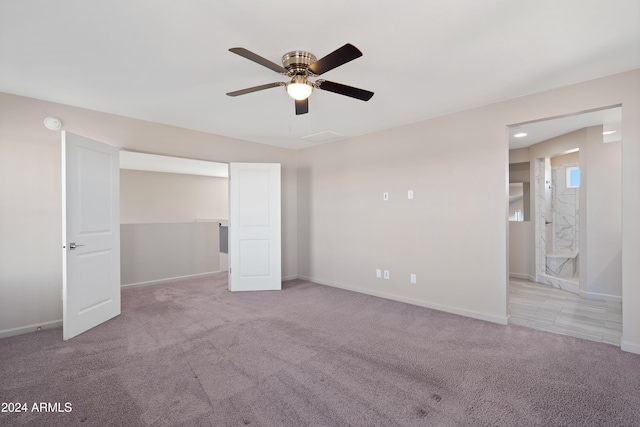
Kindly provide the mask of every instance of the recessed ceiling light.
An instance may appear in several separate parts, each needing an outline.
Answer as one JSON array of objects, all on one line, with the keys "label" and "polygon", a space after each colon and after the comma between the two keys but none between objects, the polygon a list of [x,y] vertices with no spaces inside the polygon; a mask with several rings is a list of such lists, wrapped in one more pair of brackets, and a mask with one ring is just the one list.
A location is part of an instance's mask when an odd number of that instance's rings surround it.
[{"label": "recessed ceiling light", "polygon": [[609,135],[617,132],[614,130],[610,130],[608,131],[603,131],[603,135]]},{"label": "recessed ceiling light", "polygon": [[523,132],[521,132],[516,134],[515,133],[514,137],[519,138],[527,136],[527,133]]}]

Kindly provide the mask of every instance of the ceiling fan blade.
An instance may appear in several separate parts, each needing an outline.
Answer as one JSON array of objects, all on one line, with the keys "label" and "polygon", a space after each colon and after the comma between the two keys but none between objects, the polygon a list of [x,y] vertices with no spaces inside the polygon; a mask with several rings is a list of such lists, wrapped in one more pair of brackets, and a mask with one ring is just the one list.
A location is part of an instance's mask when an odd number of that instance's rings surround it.
[{"label": "ceiling fan blade", "polygon": [[283,82],[273,82],[275,83],[271,83],[253,87],[227,93],[226,95],[234,97],[250,93],[267,89],[280,86],[284,86],[286,84]]},{"label": "ceiling fan blade", "polygon": [[262,57],[244,48],[237,47],[235,48],[230,48],[229,51],[252,61],[270,69],[278,73],[287,75],[287,70],[281,66]]},{"label": "ceiling fan blade", "polygon": [[295,100],[296,115],[299,115],[308,113],[308,98],[301,100]]},{"label": "ceiling fan blade", "polygon": [[368,101],[375,94],[369,91],[342,84],[324,80],[317,80],[316,83],[316,87],[320,89],[325,90],[358,99],[364,101]]},{"label": "ceiling fan blade", "polygon": [[362,52],[357,48],[351,44],[347,43],[347,44],[313,63],[309,65],[308,70],[316,75],[320,75],[328,71],[355,59],[362,56]]}]

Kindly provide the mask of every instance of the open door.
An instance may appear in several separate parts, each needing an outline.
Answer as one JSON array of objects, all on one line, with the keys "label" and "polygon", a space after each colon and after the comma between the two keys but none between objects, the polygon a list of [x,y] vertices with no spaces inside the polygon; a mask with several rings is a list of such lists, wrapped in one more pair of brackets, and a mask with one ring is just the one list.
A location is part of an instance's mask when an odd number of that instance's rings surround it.
[{"label": "open door", "polygon": [[280,164],[244,163],[231,163],[229,171],[230,190],[229,195],[230,214],[229,219],[229,291],[281,290],[281,211]]},{"label": "open door", "polygon": [[120,314],[120,235],[119,190],[119,152],[118,148],[63,131],[62,136],[63,275],[63,339],[67,340]]}]

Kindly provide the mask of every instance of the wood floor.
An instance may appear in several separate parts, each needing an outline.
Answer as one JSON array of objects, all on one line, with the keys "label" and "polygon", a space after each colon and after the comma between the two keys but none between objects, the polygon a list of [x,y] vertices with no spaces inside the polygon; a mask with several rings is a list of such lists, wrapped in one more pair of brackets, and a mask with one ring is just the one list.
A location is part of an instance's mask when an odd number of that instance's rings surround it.
[{"label": "wood floor", "polygon": [[510,323],[585,339],[619,346],[622,332],[622,308],[621,303],[586,299],[572,293],[526,280],[511,278],[509,284],[509,301]]}]

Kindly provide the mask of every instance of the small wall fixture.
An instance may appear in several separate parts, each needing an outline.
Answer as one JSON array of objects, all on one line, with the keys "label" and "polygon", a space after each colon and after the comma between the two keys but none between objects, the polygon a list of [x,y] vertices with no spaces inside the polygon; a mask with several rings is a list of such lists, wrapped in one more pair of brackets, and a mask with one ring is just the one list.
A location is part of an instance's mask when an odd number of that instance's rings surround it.
[{"label": "small wall fixture", "polygon": [[57,118],[52,116],[49,116],[44,119],[44,124],[47,129],[52,130],[58,130],[61,128],[62,124],[61,120]]}]

